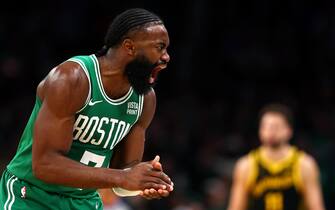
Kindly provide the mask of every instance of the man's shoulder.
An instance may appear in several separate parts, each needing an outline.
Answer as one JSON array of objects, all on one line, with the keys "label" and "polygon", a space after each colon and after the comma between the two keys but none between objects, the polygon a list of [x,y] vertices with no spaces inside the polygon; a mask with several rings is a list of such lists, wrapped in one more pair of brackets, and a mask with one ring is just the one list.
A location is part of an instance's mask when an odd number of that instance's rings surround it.
[{"label": "man's shoulder", "polygon": [[250,164],[252,160],[252,158],[250,154],[250,153],[248,154],[243,156],[239,158],[236,162],[235,166],[235,170],[239,172],[240,173],[244,173],[248,172],[250,168]]},{"label": "man's shoulder", "polygon": [[71,93],[79,97],[82,95],[87,96],[88,91],[89,83],[88,79],[81,65],[75,62],[65,61],[52,69],[45,78],[39,83],[37,90],[37,94],[41,100],[44,98],[45,94],[50,93],[53,95],[50,90],[63,92],[64,94],[71,90]]},{"label": "man's shoulder", "polygon": [[299,146],[291,146],[291,149],[296,156],[297,156],[299,161],[301,165],[308,165],[306,166],[313,164],[311,165],[316,164],[317,164],[315,158],[313,156],[303,149],[298,147]]},{"label": "man's shoulder", "polygon": [[308,170],[312,170],[316,168],[317,168],[317,162],[313,156],[305,152],[303,152],[300,159],[300,164],[303,169]]},{"label": "man's shoulder", "polygon": [[150,90],[144,94],[144,98],[147,99],[155,99],[156,98],[156,94],[153,88],[150,88]]},{"label": "man's shoulder", "polygon": [[64,62],[55,67],[49,74],[50,77],[54,77],[58,79],[64,79],[71,83],[73,82],[76,84],[78,84],[78,82],[82,81],[83,77],[81,76],[85,76],[85,72],[83,72],[83,68],[81,64],[74,62],[70,62],[72,61],[68,60]]}]

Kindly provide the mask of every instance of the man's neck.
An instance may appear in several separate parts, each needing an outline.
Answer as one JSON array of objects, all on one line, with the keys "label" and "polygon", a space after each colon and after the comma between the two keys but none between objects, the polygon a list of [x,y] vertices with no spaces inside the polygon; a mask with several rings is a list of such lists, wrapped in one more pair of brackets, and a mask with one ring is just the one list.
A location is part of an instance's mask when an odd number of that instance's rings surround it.
[{"label": "man's neck", "polygon": [[115,99],[119,98],[125,95],[128,91],[130,87],[130,85],[127,78],[124,74],[124,66],[125,66],[124,62],[120,57],[117,52],[110,49],[106,55],[99,58],[98,57],[99,62],[101,78],[102,79],[103,87],[106,93],[110,98]]},{"label": "man's neck", "polygon": [[123,55],[117,50],[119,49],[114,49],[110,48],[107,53],[99,58],[99,62],[101,70],[101,74],[107,76],[119,75],[123,75],[126,62]]},{"label": "man's neck", "polygon": [[273,148],[275,147],[265,146],[261,146],[261,152],[264,157],[269,159],[272,161],[279,161],[283,159],[288,156],[291,148],[292,147],[288,144],[283,144],[285,145],[280,145],[279,147]]}]

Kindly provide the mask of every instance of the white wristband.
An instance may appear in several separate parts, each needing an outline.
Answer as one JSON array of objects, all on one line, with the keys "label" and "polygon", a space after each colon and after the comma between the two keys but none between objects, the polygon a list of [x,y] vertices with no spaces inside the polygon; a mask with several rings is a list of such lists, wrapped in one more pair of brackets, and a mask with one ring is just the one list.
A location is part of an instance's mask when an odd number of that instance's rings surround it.
[{"label": "white wristband", "polygon": [[138,191],[131,191],[118,187],[114,187],[116,188],[112,188],[113,192],[117,195],[121,197],[124,197],[135,196],[139,195],[141,191],[137,190]]}]

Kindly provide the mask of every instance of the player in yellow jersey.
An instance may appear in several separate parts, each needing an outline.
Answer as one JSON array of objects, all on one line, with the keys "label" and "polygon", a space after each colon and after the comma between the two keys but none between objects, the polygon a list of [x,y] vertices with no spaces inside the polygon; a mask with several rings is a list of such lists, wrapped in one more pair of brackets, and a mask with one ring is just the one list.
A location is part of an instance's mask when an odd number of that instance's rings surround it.
[{"label": "player in yellow jersey", "polygon": [[313,210],[324,210],[324,207],[319,179],[319,170],[316,161],[309,155],[299,150],[289,143],[293,133],[293,116],[291,111],[287,106],[280,104],[270,104],[263,108],[260,113],[259,136],[262,145],[257,149],[252,151],[247,155],[239,159],[234,169],[233,182],[228,210],[298,210],[302,209]]}]

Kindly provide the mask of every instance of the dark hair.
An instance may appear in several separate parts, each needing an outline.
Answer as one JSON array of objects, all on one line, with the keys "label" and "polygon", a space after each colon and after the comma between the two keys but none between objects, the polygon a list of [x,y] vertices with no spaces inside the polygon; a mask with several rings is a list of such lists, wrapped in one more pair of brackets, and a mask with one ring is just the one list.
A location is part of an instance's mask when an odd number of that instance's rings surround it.
[{"label": "dark hair", "polygon": [[110,25],[106,34],[103,48],[96,54],[99,56],[106,54],[110,47],[114,47],[121,43],[125,37],[130,31],[142,29],[149,26],[153,25],[157,25],[164,24],[160,17],[153,13],[147,10],[140,8],[133,8],[127,10],[116,16]]},{"label": "dark hair", "polygon": [[268,113],[277,113],[283,116],[286,120],[289,126],[292,128],[294,127],[294,119],[292,110],[287,106],[283,104],[276,103],[272,103],[265,106],[260,110],[259,115],[259,122],[263,116]]}]

